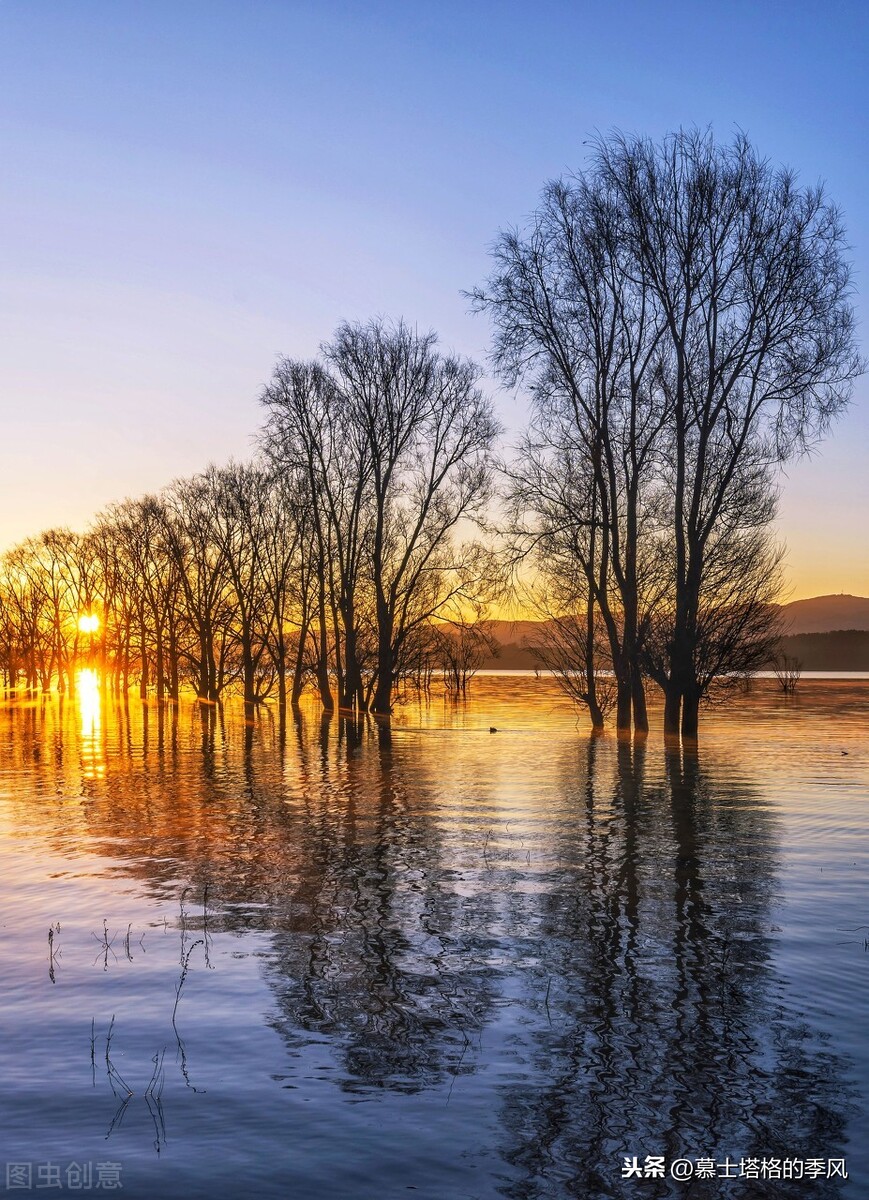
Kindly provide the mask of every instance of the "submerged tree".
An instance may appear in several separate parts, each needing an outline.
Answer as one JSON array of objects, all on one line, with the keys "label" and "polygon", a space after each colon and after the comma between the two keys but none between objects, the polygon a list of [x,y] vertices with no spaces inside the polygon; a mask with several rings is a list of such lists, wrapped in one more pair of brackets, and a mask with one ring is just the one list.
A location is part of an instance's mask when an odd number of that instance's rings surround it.
[{"label": "submerged tree", "polygon": [[[657,144],[635,136],[598,139],[587,172],[549,186],[528,232],[502,234],[496,244],[494,274],[473,299],[496,323],[495,364],[506,381],[527,381],[541,424],[553,419],[581,461],[594,490],[599,531],[597,601],[618,625],[612,658],[619,686],[618,726],[626,727],[627,690],[641,670],[653,604],[663,601],[669,627],[657,676],[665,692],[665,732],[694,738],[710,661],[723,673],[738,672],[722,652],[734,640],[719,629],[749,602],[733,598],[734,576],[721,575],[722,562],[738,573],[747,560],[741,549],[757,538],[758,481],[772,487],[772,468],[815,443],[847,402],[853,380],[862,368],[855,346],[848,263],[841,217],[817,187],[799,188],[791,172],[770,167],[741,135],[724,147],[707,133],[682,131]],[[644,595],[643,574],[647,561],[664,567],[649,595]],[[632,699],[635,728],[645,727],[641,696],[634,681]]]},{"label": "submerged tree", "polygon": [[282,359],[261,398],[269,414],[263,437],[264,447],[277,473],[295,481],[306,510],[308,530],[306,555],[312,566],[318,615],[316,640],[318,654],[316,670],[321,700],[327,710],[334,706],[329,676],[335,674],[339,708],[356,708],[363,700],[362,666],[365,655],[366,617],[360,606],[368,525],[363,503],[368,484],[369,464],[355,430],[346,418],[346,401],[333,379],[321,363],[303,363]]},{"label": "submerged tree", "polygon": [[500,648],[491,630],[482,617],[483,607],[479,604],[473,612],[459,611],[452,618],[444,617],[432,631],[434,642],[432,660],[442,672],[445,689],[453,698],[465,697],[470,681],[488,658],[497,658],[500,653]]},{"label": "submerged tree", "polygon": [[470,362],[437,352],[435,334],[422,335],[402,323],[343,324],[323,350],[323,363],[305,364],[282,360],[261,399],[270,412],[263,440],[277,468],[303,474],[311,501],[316,543],[323,562],[321,587],[333,613],[334,669],[339,681],[339,705],[388,713],[417,630],[463,600],[475,600],[491,576],[491,556],[479,543],[458,540],[459,523],[481,518],[491,494],[491,450],[499,430],[490,404],[478,387],[479,369]]},{"label": "submerged tree", "polygon": [[250,464],[229,463],[174,482],[161,493],[112,505],[83,537],[60,529],[22,543],[0,559],[0,671],[9,690],[71,689],[82,666],[97,667],[102,684],[124,695],[136,684],[141,699],[178,699],[181,686],[191,685],[202,702],[217,703],[230,687],[239,686],[248,710],[276,692],[281,720],[313,677],[325,708],[340,707],[390,712],[394,688],[402,680],[424,685],[437,667],[438,630],[447,620],[462,625],[493,588],[495,555],[468,535],[473,519],[481,516],[491,494],[490,447],[498,431],[488,402],[477,387],[478,369],[468,362],[436,352],[434,335],[419,336],[403,325],[343,326],[320,365],[281,363],[265,397],[271,413],[264,439],[268,456]]},{"label": "submerged tree", "polygon": [[[665,731],[696,737],[700,688],[696,651],[703,638],[703,595],[716,560],[716,536],[723,523],[737,526],[746,478],[750,497],[744,508],[751,514],[751,489],[762,472],[812,445],[847,404],[851,383],[862,367],[856,351],[844,233],[840,216],[818,188],[798,188],[792,172],[772,169],[741,136],[729,147],[718,147],[708,135],[678,134],[659,147],[640,139],[616,139],[600,149],[600,169],[623,203],[636,244],[637,262],[668,327],[667,352],[662,375],[672,407],[664,475],[673,495],[672,525],[675,604],[666,686]],[[746,559],[736,555],[737,573]]]},{"label": "submerged tree", "polygon": [[648,729],[640,656],[646,604],[640,532],[658,445],[669,414],[668,398],[659,385],[663,317],[647,300],[642,280],[637,278],[621,211],[597,178],[591,175],[548,186],[528,231],[502,233],[495,246],[495,268],[486,286],[473,294],[476,307],[489,313],[496,327],[494,362],[500,376],[511,385],[523,381],[530,387],[533,404],[531,427],[518,455],[512,490],[535,520],[530,527],[544,538],[572,529],[579,554],[577,565],[586,577],[609,640],[609,659],[616,678],[616,717],[619,730]]},{"label": "submerged tree", "polygon": [[[608,525],[602,522],[598,482],[587,469],[584,440],[577,441],[572,415],[561,411],[547,421],[536,413],[509,474],[507,498],[515,566],[530,565],[533,581],[522,599],[543,623],[530,648],[573,700],[587,707],[593,730],[601,730],[609,710],[616,708],[619,729],[630,727],[632,702],[636,704],[638,729],[646,729],[645,700],[640,674],[624,651],[622,611],[611,581],[612,556]],[[635,580],[640,578],[635,557],[632,569]],[[633,635],[639,644],[641,635],[639,621]]]},{"label": "submerged tree", "polygon": [[802,661],[796,656],[787,654],[779,648],[772,660],[772,666],[774,674],[781,691],[788,695],[793,695],[796,691],[802,675]]}]

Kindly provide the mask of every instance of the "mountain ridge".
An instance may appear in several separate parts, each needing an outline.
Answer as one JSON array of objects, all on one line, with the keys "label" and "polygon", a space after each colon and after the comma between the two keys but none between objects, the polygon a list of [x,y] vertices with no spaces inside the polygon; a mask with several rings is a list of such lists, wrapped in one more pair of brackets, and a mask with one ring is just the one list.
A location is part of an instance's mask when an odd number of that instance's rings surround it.
[{"label": "mountain ridge", "polygon": [[793,635],[830,632],[841,630],[869,630],[869,598],[840,593],[814,597],[788,602],[781,606],[784,618],[788,623],[788,634]]},{"label": "mountain ridge", "polygon": [[[869,670],[869,598],[840,593],[802,599],[785,603],[781,607],[785,623],[785,635],[782,639],[782,650],[801,659],[805,670]],[[533,669],[540,664],[526,643],[547,623],[524,618],[514,620],[498,619],[484,620],[483,625],[497,647],[498,653],[486,656],[482,668],[500,670]]]}]

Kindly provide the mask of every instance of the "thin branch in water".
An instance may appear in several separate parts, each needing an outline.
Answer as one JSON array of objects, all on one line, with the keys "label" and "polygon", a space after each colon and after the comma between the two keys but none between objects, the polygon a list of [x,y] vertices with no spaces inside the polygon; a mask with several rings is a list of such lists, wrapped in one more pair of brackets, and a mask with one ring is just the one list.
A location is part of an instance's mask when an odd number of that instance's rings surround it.
[{"label": "thin branch in water", "polygon": [[[105,1057],[107,1073],[112,1091],[115,1096],[126,1092],[127,1100],[135,1094],[117,1070],[111,1058],[111,1044],[113,1036],[115,1017],[113,1013],[107,1035]],[[121,1093],[117,1090],[119,1086]]]},{"label": "thin branch in water", "polygon": [[108,963],[108,954],[111,952],[115,961],[118,961],[117,955],[113,949],[113,943],[118,933],[113,934],[111,938],[109,938],[106,919],[104,919],[104,927],[102,939],[93,931],[92,935],[102,947],[102,955],[98,954],[94,960],[94,965],[102,956],[104,965],[104,971],[107,971]]},{"label": "thin branch in water", "polygon": [[60,927],[59,922],[57,925],[49,927],[48,934],[49,960],[49,977],[52,984],[56,984],[55,966],[56,960],[63,955],[61,951],[55,949],[54,941],[55,933],[59,931]]},{"label": "thin branch in water", "polygon": [[208,969],[214,969],[210,959],[210,945],[212,940],[209,933],[208,926],[208,893],[209,885],[207,881],[204,886],[203,897],[203,924],[204,946],[204,954],[205,964]]},{"label": "thin branch in water", "polygon": [[132,1092],[121,1100],[119,1107],[114,1115],[104,1139],[108,1140],[114,1131],[121,1126],[129,1104],[132,1097]]},{"label": "thin branch in water", "polygon": [[181,1070],[186,1084],[192,1090],[196,1092],[205,1091],[197,1088],[190,1082],[187,1064],[186,1048],[177,1026],[176,1019],[178,1006],[189,969],[190,957],[197,946],[204,943],[204,939],[198,939],[182,954],[182,968],[178,983],[176,985],[176,997],[172,1013],[172,1023],[176,1038]]}]

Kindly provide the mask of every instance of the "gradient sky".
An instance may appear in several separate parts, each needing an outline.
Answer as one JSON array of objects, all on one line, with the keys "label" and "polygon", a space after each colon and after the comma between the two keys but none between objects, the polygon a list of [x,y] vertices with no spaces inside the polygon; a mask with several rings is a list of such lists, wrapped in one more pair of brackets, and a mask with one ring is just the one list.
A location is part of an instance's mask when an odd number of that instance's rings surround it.
[{"label": "gradient sky", "polygon": [[[446,346],[483,359],[490,331],[459,294],[488,273],[487,249],[499,227],[519,222],[534,208],[544,180],[582,166],[588,134],[618,128],[658,136],[680,125],[710,125],[722,140],[740,126],[767,157],[793,166],[807,183],[821,179],[844,212],[851,242],[864,352],[869,270],[869,183],[867,179],[869,4],[796,0],[728,2],[422,3],[171,0],[0,0],[0,407],[0,548],[55,524],[82,528],[100,507],[230,456],[246,456],[260,416],[256,398],[278,355],[309,356],[340,320],[387,313],[439,331]],[[850,411],[817,456],[789,467],[783,486],[780,527],[789,547],[791,598],[840,591],[869,595],[869,406],[863,378]],[[502,418],[513,433],[523,424],[523,397],[497,393]]]}]

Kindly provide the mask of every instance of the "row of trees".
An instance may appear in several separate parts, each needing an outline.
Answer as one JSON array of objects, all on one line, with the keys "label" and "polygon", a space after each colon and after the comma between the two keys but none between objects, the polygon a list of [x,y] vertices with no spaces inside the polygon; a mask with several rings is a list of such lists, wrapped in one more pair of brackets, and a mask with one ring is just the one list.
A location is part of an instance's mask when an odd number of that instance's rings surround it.
[{"label": "row of trees", "polygon": [[142,697],[176,698],[185,683],[210,702],[236,683],[249,705],[275,694],[281,706],[297,703],[304,687],[313,679],[324,705],[390,712],[395,686],[408,677],[423,682],[439,669],[452,687],[463,689],[484,636],[473,616],[494,583],[493,556],[478,542],[462,538],[459,524],[481,515],[491,495],[491,448],[499,431],[472,364],[438,353],[433,335],[375,322],[341,327],[318,363],[281,362],[263,396],[268,415],[258,462],[210,468],[193,478],[177,481],[159,495],[125,502],[104,512],[85,535],[55,530],[19,545],[4,557],[0,571],[0,662],[9,687],[74,689],[77,670],[87,662],[120,692],[137,685]]},{"label": "row of trees", "polygon": [[[587,172],[549,185],[528,228],[499,235],[491,276],[472,301],[494,321],[494,364],[504,382],[528,388],[531,420],[506,474],[504,536],[480,540],[493,501],[494,449],[500,431],[474,363],[439,352],[434,335],[382,321],[342,325],[315,361],[281,360],[262,396],[266,415],[256,463],[216,468],[105,512],[85,536],[58,530],[18,546],[4,558],[0,583],[0,663],[11,685],[71,687],[84,650],[120,691],[136,681],[143,695],[176,697],[184,682],[211,701],[237,680],[249,705],[275,693],[283,707],[313,681],[324,706],[390,712],[396,685],[441,670],[460,689],[478,661],[485,634],[477,618],[498,589],[507,563],[522,567],[531,602],[547,620],[539,653],[599,728],[612,707],[619,731],[647,731],[646,683],[664,690],[666,733],[695,737],[701,700],[738,682],[769,660],[775,641],[780,552],[771,537],[779,465],[813,444],[843,407],[858,371],[843,230],[838,214],[817,188],[799,188],[790,172],[772,170],[742,137],[722,148],[708,134],[682,132],[659,143],[618,136],[596,142]],[[82,613],[98,615],[96,632],[78,624]]]}]

